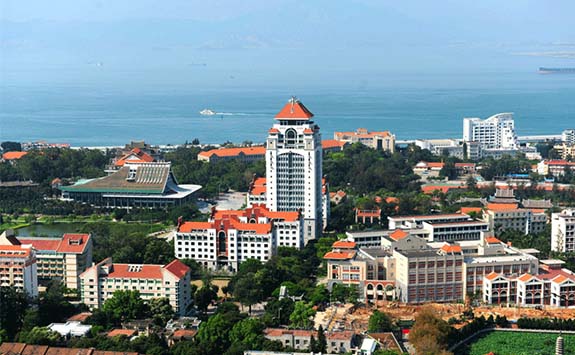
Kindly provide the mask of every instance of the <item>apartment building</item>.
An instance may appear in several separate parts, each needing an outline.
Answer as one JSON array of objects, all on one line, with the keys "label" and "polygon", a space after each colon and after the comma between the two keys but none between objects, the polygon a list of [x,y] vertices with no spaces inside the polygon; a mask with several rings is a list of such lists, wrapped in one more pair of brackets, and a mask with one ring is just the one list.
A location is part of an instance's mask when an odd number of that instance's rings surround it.
[{"label": "apartment building", "polygon": [[364,128],[359,128],[353,132],[334,132],[334,138],[335,140],[352,144],[359,142],[360,143],[374,149],[386,151],[392,153],[395,151],[395,136],[388,131],[374,132],[370,132]]},{"label": "apartment building", "polygon": [[512,113],[500,113],[483,120],[476,118],[463,118],[463,141],[468,142],[479,142],[481,146],[482,150],[487,149],[494,149],[513,150],[517,149],[517,137],[514,128],[514,119]]},{"label": "apartment building", "polygon": [[552,230],[551,233],[551,250],[558,252],[575,252],[575,209],[565,209],[559,213],[553,213],[551,219]]},{"label": "apartment building", "polygon": [[563,131],[561,136],[563,142],[569,145],[575,145],[575,129],[567,129]]},{"label": "apartment building", "polygon": [[37,269],[36,253],[31,245],[23,245],[15,238],[12,230],[7,230],[0,235],[0,287],[9,287],[27,294],[31,297],[38,297]]},{"label": "apartment building", "polygon": [[570,144],[566,143],[561,143],[563,144],[555,144],[553,148],[561,158],[563,160],[570,160],[575,159],[575,143]]},{"label": "apartment building", "polygon": [[191,279],[191,269],[177,259],[166,265],[142,264],[114,264],[112,258],[108,258],[91,267],[80,275],[81,284],[80,289],[81,300],[91,309],[99,308],[118,290],[136,290],[144,300],[148,301],[154,298],[167,298],[176,314],[183,316],[192,302],[190,285]]},{"label": "apartment building", "polygon": [[89,234],[65,234],[61,237],[57,238],[27,238],[21,237],[17,239],[21,242],[19,243],[31,245],[36,250],[37,266],[37,274],[39,281],[54,280],[62,281],[64,286],[70,289],[79,289],[80,285],[79,275],[92,265],[92,258],[93,250],[92,239]]},{"label": "apartment building", "polygon": [[489,229],[493,231],[515,230],[527,234],[534,234],[541,233],[544,231],[547,224],[547,216],[544,210],[536,209],[515,208],[511,205],[503,205],[489,204],[487,209],[483,211],[483,218],[489,225]]},{"label": "apartment building", "polygon": [[471,141],[465,142],[458,139],[431,139],[427,140],[416,140],[414,144],[422,149],[426,149],[436,156],[449,156],[461,159],[466,159],[477,160],[481,158],[481,146],[479,142]]},{"label": "apartment building", "polygon": [[409,229],[422,228],[424,222],[435,223],[465,222],[471,220],[471,217],[469,215],[461,213],[454,213],[452,214],[442,214],[424,215],[402,216],[388,216],[388,225],[390,230],[401,229]]}]

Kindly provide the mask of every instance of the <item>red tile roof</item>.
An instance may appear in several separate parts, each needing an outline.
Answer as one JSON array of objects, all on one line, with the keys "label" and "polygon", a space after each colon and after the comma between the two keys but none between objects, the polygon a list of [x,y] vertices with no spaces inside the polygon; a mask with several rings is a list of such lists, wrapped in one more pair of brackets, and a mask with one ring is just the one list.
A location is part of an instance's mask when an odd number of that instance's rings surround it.
[{"label": "red tile roof", "polygon": [[526,282],[532,279],[534,277],[528,273],[527,273],[523,275],[518,278],[519,281]]},{"label": "red tile roof", "polygon": [[179,329],[175,331],[174,332],[172,336],[173,339],[190,339],[194,338],[198,331],[197,330],[189,329]]},{"label": "red tile roof", "polygon": [[220,219],[232,216],[243,217],[247,218],[248,220],[252,218],[258,219],[262,217],[272,220],[290,221],[291,222],[299,220],[300,216],[300,213],[296,211],[289,211],[285,212],[279,211],[270,211],[265,205],[255,204],[251,207],[249,207],[244,210],[218,210],[213,213],[212,216],[213,219]]},{"label": "red tile roof", "polygon": [[501,240],[497,239],[499,238],[493,237],[489,237],[485,238],[485,241],[489,244],[497,244],[501,243]]},{"label": "red tile roof", "polygon": [[108,338],[109,337],[122,336],[131,337],[135,335],[136,334],[136,330],[132,329],[114,329],[107,333]]},{"label": "red tile roof", "polygon": [[179,232],[188,233],[192,232],[194,230],[201,230],[210,229],[214,227],[213,223],[207,222],[185,222],[179,227]]},{"label": "red tile roof", "polygon": [[279,130],[275,128],[271,128],[268,132],[271,134],[275,134],[280,132]]},{"label": "red tile roof", "polygon": [[25,258],[29,257],[31,253],[31,250],[28,246],[27,248],[22,246],[23,245],[4,245],[0,246],[0,257],[13,258]]},{"label": "red tile roof", "polygon": [[564,160],[549,160],[544,163],[548,165],[561,166],[575,166],[575,162],[571,162]]},{"label": "red tile roof", "polygon": [[332,244],[332,248],[345,249],[353,249],[356,247],[356,243],[354,242],[344,240],[341,240],[337,241]]},{"label": "red tile roof", "polygon": [[388,236],[392,239],[396,241],[403,239],[409,235],[410,234],[400,229],[397,229],[392,233]]},{"label": "red tile roof", "polygon": [[43,251],[53,251],[59,253],[82,254],[85,250],[91,237],[89,234],[73,234],[67,233],[61,238],[18,238],[22,244],[31,244],[36,250]]},{"label": "red tile roof", "polygon": [[221,157],[236,157],[241,155],[245,155],[249,156],[254,155],[260,155],[264,156],[266,152],[266,148],[262,146],[257,146],[255,147],[245,147],[229,148],[225,148],[215,149],[198,153],[198,156],[206,157],[208,158],[214,155]]},{"label": "red tile roof", "polygon": [[341,148],[345,146],[346,142],[344,142],[336,140],[322,140],[322,149],[339,148]]},{"label": "red tile roof", "polygon": [[284,335],[292,335],[295,337],[311,337],[312,335],[317,336],[317,335],[316,331],[310,330],[288,329],[266,328],[264,331],[265,336],[272,337],[280,337]]},{"label": "red tile roof", "polygon": [[503,211],[514,210],[518,209],[518,204],[516,203],[489,203],[487,204],[487,208],[488,210],[497,211]]},{"label": "red tile roof", "polygon": [[456,189],[466,188],[466,186],[450,185],[446,186],[444,185],[424,185],[426,186],[422,186],[422,192],[426,194],[431,194],[436,191],[439,191],[445,193],[449,192],[449,190]]},{"label": "red tile roof", "polygon": [[155,159],[150,155],[138,148],[134,148],[128,153],[123,156],[116,161],[115,166],[123,166],[127,163],[137,163],[154,162]]},{"label": "red tile roof", "polygon": [[285,119],[308,120],[314,116],[298,99],[292,98],[280,111],[275,117],[277,119]]},{"label": "red tile roof", "polygon": [[487,279],[492,281],[498,277],[499,275],[499,274],[495,272],[492,272],[484,277],[488,278]]},{"label": "red tile roof", "polygon": [[189,233],[194,230],[217,229],[217,230],[221,229],[225,230],[230,229],[235,229],[241,231],[253,231],[257,234],[267,234],[271,233],[272,227],[272,223],[262,223],[258,224],[254,223],[243,223],[238,220],[237,216],[227,215],[226,217],[215,219],[214,222],[186,222],[181,225],[178,232]]},{"label": "red tile roof", "polygon": [[472,212],[476,213],[480,213],[483,211],[481,207],[461,207],[460,212],[463,213],[468,214]]},{"label": "red tile roof", "polygon": [[265,177],[257,177],[250,186],[249,193],[249,194],[254,195],[261,195],[266,193],[266,181],[267,181]]},{"label": "red tile roof", "polygon": [[182,278],[190,271],[190,268],[179,260],[175,259],[163,268],[167,270],[173,274],[177,277],[181,279]]},{"label": "red tile roof", "polygon": [[333,251],[326,253],[323,258],[326,259],[341,260],[345,260],[350,259],[354,257],[356,253],[355,251],[343,252],[336,252]]},{"label": "red tile roof", "polygon": [[447,253],[461,253],[462,251],[462,250],[461,246],[457,245],[452,245],[446,244],[442,246],[441,250]]},{"label": "red tile roof", "polygon": [[141,265],[141,271],[129,271],[131,264],[113,264],[112,271],[108,274],[108,278],[126,278],[149,279],[162,279],[161,265],[145,264]]},{"label": "red tile roof", "polygon": [[27,152],[11,151],[13,152],[7,152],[3,154],[2,158],[5,160],[17,160],[21,158],[27,154]]}]

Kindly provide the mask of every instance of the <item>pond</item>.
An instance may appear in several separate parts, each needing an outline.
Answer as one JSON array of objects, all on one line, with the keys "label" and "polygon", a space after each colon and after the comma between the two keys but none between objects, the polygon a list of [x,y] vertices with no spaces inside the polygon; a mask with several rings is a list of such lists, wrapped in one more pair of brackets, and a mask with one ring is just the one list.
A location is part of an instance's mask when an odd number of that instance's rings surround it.
[{"label": "pond", "polygon": [[52,224],[33,224],[29,226],[16,229],[15,232],[17,236],[28,237],[36,237],[45,236],[52,237],[61,236],[66,233],[79,233],[85,224],[86,223],[54,223]]}]

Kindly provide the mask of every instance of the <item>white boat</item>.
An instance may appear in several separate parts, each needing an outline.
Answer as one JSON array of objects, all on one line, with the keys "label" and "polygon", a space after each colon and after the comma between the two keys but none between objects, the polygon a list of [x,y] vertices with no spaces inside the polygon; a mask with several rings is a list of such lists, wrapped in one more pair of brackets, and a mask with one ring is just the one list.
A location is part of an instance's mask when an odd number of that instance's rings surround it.
[{"label": "white boat", "polygon": [[214,111],[209,109],[205,109],[199,112],[201,113],[199,114],[207,116],[212,116],[218,114]]}]

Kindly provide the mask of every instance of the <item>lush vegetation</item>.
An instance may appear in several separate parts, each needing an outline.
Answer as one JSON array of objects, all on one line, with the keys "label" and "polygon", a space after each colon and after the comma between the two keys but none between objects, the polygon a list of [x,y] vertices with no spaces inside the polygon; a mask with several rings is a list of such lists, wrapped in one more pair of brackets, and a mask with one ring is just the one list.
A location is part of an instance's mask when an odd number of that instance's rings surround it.
[{"label": "lush vegetation", "polygon": [[[481,336],[468,346],[460,349],[457,353],[459,355],[484,355],[492,352],[496,355],[532,355],[536,354],[545,355],[550,355],[555,354],[555,346],[556,340],[559,334],[545,333],[532,333],[510,332],[493,331]],[[564,355],[575,354],[575,335],[568,335],[564,334]]]},{"label": "lush vegetation", "polygon": [[562,330],[575,331],[575,319],[544,318],[527,318],[523,317],[518,320],[517,324],[519,328],[526,329],[534,329],[557,330]]}]

